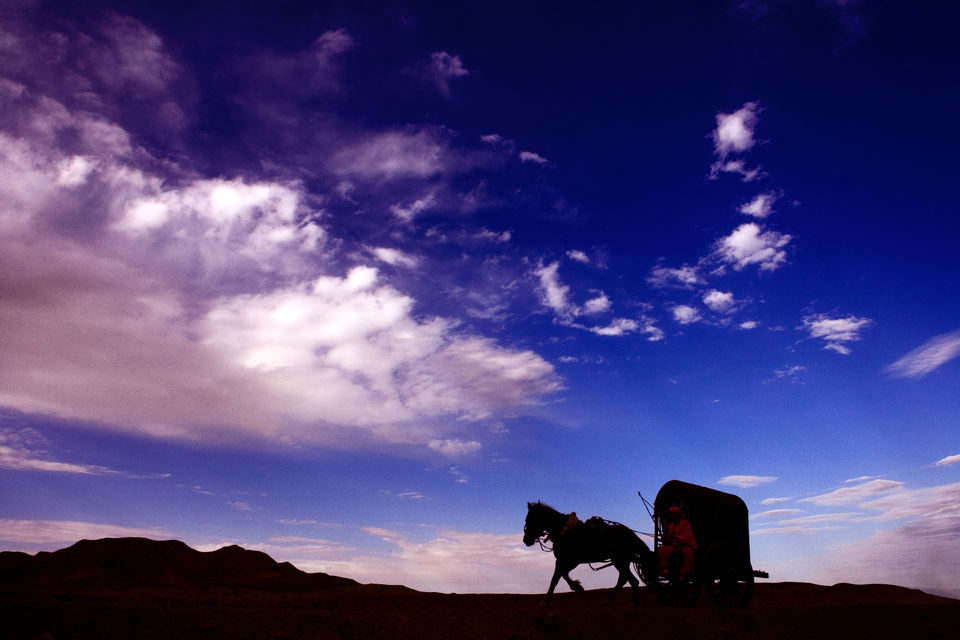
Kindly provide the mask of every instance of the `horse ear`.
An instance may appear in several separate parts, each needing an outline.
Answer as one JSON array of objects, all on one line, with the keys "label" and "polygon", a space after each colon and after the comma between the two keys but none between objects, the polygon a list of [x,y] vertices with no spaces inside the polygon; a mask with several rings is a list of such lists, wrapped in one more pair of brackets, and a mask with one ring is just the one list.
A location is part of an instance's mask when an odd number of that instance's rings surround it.
[{"label": "horse ear", "polygon": [[528,501],[527,503],[528,507],[528,510],[531,506],[532,508],[533,503]]}]

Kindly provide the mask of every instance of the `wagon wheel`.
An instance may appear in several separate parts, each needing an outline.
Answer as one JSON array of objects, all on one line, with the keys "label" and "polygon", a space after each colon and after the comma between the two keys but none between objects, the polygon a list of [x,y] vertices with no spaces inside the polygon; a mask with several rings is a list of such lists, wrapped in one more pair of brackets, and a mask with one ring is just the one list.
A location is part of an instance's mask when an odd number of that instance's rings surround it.
[{"label": "wagon wheel", "polygon": [[674,554],[671,558],[671,565],[666,575],[660,575],[659,570],[654,574],[656,579],[650,585],[654,590],[662,603],[666,606],[676,606],[686,608],[695,606],[700,592],[700,585],[696,575],[696,569],[692,570],[683,580],[679,576],[682,559],[679,554]]},{"label": "wagon wheel", "polygon": [[754,578],[752,570],[748,563],[745,571],[735,563],[733,555],[723,543],[719,543],[708,551],[707,570],[705,586],[712,601],[721,608],[741,608],[747,605],[752,596],[754,587]]}]

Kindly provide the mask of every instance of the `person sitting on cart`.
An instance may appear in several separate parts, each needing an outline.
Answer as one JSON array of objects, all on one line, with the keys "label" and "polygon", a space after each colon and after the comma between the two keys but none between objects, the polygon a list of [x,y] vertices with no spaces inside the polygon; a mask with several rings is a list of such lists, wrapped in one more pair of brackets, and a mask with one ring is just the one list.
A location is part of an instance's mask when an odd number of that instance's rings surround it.
[{"label": "person sitting on cart", "polygon": [[698,547],[689,521],[678,506],[670,506],[667,515],[667,524],[663,533],[663,542],[659,549],[658,554],[661,575],[666,575],[669,569],[671,556],[676,552],[680,552],[682,556],[682,564],[679,575],[680,580],[684,580],[694,567],[694,552]]}]

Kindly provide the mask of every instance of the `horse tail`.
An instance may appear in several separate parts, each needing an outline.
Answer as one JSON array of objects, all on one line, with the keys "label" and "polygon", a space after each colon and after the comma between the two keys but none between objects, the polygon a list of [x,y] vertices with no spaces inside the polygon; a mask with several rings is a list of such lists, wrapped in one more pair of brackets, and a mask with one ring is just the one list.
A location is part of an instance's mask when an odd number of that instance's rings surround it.
[{"label": "horse tail", "polygon": [[656,581],[656,574],[657,570],[655,554],[641,538],[633,532],[634,537],[633,562],[636,572],[645,585],[649,585]]}]

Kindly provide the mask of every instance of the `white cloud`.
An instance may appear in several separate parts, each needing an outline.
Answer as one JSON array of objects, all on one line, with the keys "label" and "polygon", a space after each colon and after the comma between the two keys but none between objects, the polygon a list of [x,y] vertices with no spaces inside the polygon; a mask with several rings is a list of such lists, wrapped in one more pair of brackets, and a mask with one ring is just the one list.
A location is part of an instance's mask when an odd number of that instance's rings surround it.
[{"label": "white cloud", "polygon": [[478,452],[482,447],[481,443],[474,441],[466,441],[455,439],[435,439],[428,442],[429,448],[443,455],[451,457],[460,457]]},{"label": "white cloud", "polygon": [[498,243],[505,243],[510,241],[512,237],[512,233],[509,230],[498,233],[488,229],[482,229],[474,236],[480,240]]},{"label": "white cloud", "polygon": [[610,324],[605,327],[595,327],[588,329],[594,334],[604,336],[622,336],[635,331],[639,328],[639,324],[635,321],[631,319],[619,318],[615,318]]},{"label": "white cloud", "polygon": [[455,79],[469,75],[469,71],[464,65],[459,56],[450,54],[444,51],[439,51],[431,54],[430,60],[426,68],[425,76],[436,88],[440,94],[447,98],[451,98],[451,82]]},{"label": "white cloud", "polygon": [[656,325],[654,320],[647,318],[642,318],[642,326],[640,330],[643,334],[647,335],[647,340],[651,342],[657,342],[664,339],[664,332],[658,327]]},{"label": "white cloud", "polygon": [[85,183],[88,177],[95,168],[95,162],[90,159],[83,156],[72,156],[61,161],[58,167],[59,171],[56,181],[58,185],[68,187],[80,185]]},{"label": "white cloud", "polygon": [[545,266],[541,265],[534,272],[540,281],[544,297],[544,304],[550,308],[562,319],[569,319],[577,315],[579,311],[568,299],[570,288],[561,282],[558,272],[559,262],[555,261]]},{"label": "white cloud", "polygon": [[791,501],[794,498],[790,497],[774,497],[770,498],[767,498],[760,501],[760,504],[769,505],[774,504],[778,504]]},{"label": "white cloud", "polygon": [[170,539],[174,535],[162,528],[148,528],[76,521],[0,519],[0,541],[16,544],[19,548],[34,549],[50,549],[53,544],[57,548],[66,543],[72,544],[81,539],[96,539],[114,537],[144,537],[156,539]]},{"label": "white cloud", "polygon": [[748,102],[732,114],[718,113],[716,117],[717,127],[711,134],[714,141],[714,149],[716,154],[722,158],[733,153],[741,153],[750,149],[754,146],[755,142],[753,135],[758,118],[759,106],[758,102]]},{"label": "white cloud", "polygon": [[733,294],[729,292],[722,292],[713,288],[703,296],[703,301],[706,306],[715,312],[720,313],[730,313],[736,310],[736,305]]},{"label": "white cloud", "polygon": [[838,580],[868,583],[891,583],[932,591],[941,591],[958,596],[956,576],[960,574],[960,482],[918,489],[905,488],[900,482],[886,485],[874,485],[875,492],[863,491],[859,507],[877,512],[874,519],[880,522],[905,521],[895,527],[883,529],[866,538],[835,547],[831,552],[808,563],[815,569],[808,574],[810,579],[829,582]]},{"label": "white cloud", "polygon": [[600,314],[608,311],[611,307],[611,303],[605,294],[601,292],[600,294],[584,303],[583,313],[590,315]]},{"label": "white cloud", "polygon": [[739,324],[739,328],[745,330],[751,330],[757,328],[759,325],[759,323],[755,321],[745,321]]},{"label": "white cloud", "polygon": [[696,323],[701,320],[700,312],[695,308],[685,305],[678,305],[672,308],[673,319],[680,324],[685,325]]},{"label": "white cloud", "polygon": [[760,219],[766,219],[773,211],[773,205],[779,197],[779,193],[774,192],[759,193],[753,200],[742,205],[738,210],[742,213]]},{"label": "white cloud", "polygon": [[418,260],[400,250],[391,248],[378,247],[371,250],[374,256],[379,260],[393,266],[399,266],[408,268],[412,268],[418,266]]},{"label": "white cloud", "polygon": [[717,482],[721,485],[725,485],[736,486],[742,488],[752,488],[774,482],[779,478],[772,476],[740,475],[730,475],[722,478]]},{"label": "white cloud", "polygon": [[788,508],[783,509],[775,509],[753,514],[751,516],[752,518],[759,519],[764,518],[769,519],[780,518],[784,516],[797,514],[799,513],[803,513],[804,511],[800,509]]},{"label": "white cloud", "polygon": [[744,160],[729,160],[715,162],[711,169],[710,178],[715,179],[721,173],[731,173],[740,175],[743,182],[750,182],[765,177],[766,173],[760,167],[748,168]]},{"label": "white cloud", "polygon": [[919,347],[910,352],[889,366],[884,370],[892,377],[918,378],[927,375],[946,363],[960,355],[960,330],[955,330],[932,338]]},{"label": "white cloud", "polygon": [[344,278],[320,277],[309,287],[298,286],[264,295],[241,296],[225,300],[208,314],[204,327],[208,345],[243,369],[254,372],[282,402],[283,412],[307,423],[319,420],[346,425],[372,425],[453,413],[472,418],[486,416],[508,399],[530,402],[524,391],[558,389],[551,366],[531,352],[522,352],[499,348],[488,340],[450,335],[451,323],[438,319],[419,322],[411,316],[413,300],[386,286],[377,286],[377,271],[357,266]]},{"label": "white cloud", "polygon": [[956,464],[960,464],[960,454],[954,454],[956,455],[947,456],[941,459],[936,462],[936,466],[948,466]]},{"label": "white cloud", "polygon": [[405,178],[429,178],[448,170],[447,145],[445,138],[426,128],[416,129],[411,128],[370,135],[334,154],[330,161],[330,168],[337,174],[372,180],[389,180]]},{"label": "white cloud", "polygon": [[102,466],[96,465],[69,463],[49,460],[33,457],[30,452],[6,446],[0,444],[0,467],[17,471],[36,471],[90,475],[116,474],[120,472]]},{"label": "white cloud", "polygon": [[767,230],[763,231],[759,225],[751,222],[741,225],[728,236],[718,241],[715,250],[716,257],[722,261],[731,264],[735,270],[741,270],[751,265],[757,264],[761,271],[772,271],[783,265],[787,258],[784,248],[791,240],[790,235]]},{"label": "white cloud", "polygon": [[392,205],[390,208],[391,213],[401,220],[409,222],[415,218],[419,214],[432,208],[436,205],[435,192],[431,192],[415,200],[407,206],[403,206],[398,204]]},{"label": "white cloud", "polygon": [[905,486],[903,482],[880,479],[874,479],[855,486],[840,488],[825,494],[801,499],[800,502],[808,502],[824,506],[836,506],[862,503],[867,500],[883,494],[900,490]]},{"label": "white cloud", "polygon": [[566,254],[570,259],[586,264],[589,264],[591,261],[585,252],[578,250],[568,250]]},{"label": "white cloud", "polygon": [[519,153],[519,157],[522,163],[526,163],[531,162],[537,164],[543,165],[548,163],[549,161],[545,158],[538,154],[534,152],[526,151],[522,151]]},{"label": "white cloud", "polygon": [[[332,442],[362,446],[372,438],[421,446],[447,435],[441,422],[450,417],[476,420],[503,410],[512,403],[528,404],[561,387],[551,365],[532,352],[503,348],[491,340],[455,331],[455,321],[413,315],[416,301],[384,283],[374,269],[361,265],[341,277],[328,275],[328,229],[320,225],[325,216],[303,184],[234,178],[197,179],[169,162],[154,164],[123,129],[87,113],[73,113],[52,99],[33,98],[18,107],[24,119],[39,123],[26,139],[0,132],[0,272],[4,274],[4,301],[0,310],[0,404],[24,411],[83,419],[153,436],[226,442],[245,434],[287,442]],[[350,175],[350,197],[371,186],[353,180],[433,176],[447,169],[443,133],[420,128],[369,135],[329,156],[336,173]],[[95,466],[49,459],[5,445],[5,464],[75,473],[98,471]],[[407,265],[413,256],[388,249],[376,253],[381,260]],[[405,208],[410,217],[432,205],[432,192]],[[68,153],[55,146],[60,137],[76,141]],[[332,36],[318,46],[342,47]],[[1,85],[0,94],[18,89]]]},{"label": "white cloud", "polygon": [[697,285],[701,285],[706,284],[705,280],[701,277],[696,267],[686,265],[679,268],[674,268],[659,266],[652,269],[647,281],[650,286],[657,288],[663,288],[674,287],[686,289],[690,289]]},{"label": "white cloud", "polygon": [[801,365],[793,365],[795,366],[785,367],[775,370],[775,376],[778,378],[788,378],[797,376],[805,372],[807,368]]},{"label": "white cloud", "polygon": [[710,133],[714,143],[715,162],[711,167],[710,178],[716,178],[722,171],[740,174],[745,182],[759,177],[760,169],[748,169],[740,156],[754,147],[756,143],[754,133],[760,110],[759,102],[749,102],[733,113],[717,113],[716,118],[717,127]]},{"label": "white cloud", "polygon": [[855,316],[839,317],[833,317],[823,313],[804,316],[803,325],[808,332],[811,338],[821,338],[827,343],[824,348],[847,356],[851,351],[847,344],[851,342],[860,341],[860,331],[872,324],[872,320]]}]

